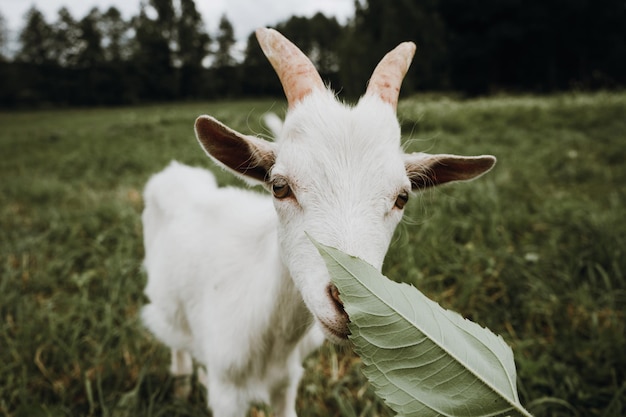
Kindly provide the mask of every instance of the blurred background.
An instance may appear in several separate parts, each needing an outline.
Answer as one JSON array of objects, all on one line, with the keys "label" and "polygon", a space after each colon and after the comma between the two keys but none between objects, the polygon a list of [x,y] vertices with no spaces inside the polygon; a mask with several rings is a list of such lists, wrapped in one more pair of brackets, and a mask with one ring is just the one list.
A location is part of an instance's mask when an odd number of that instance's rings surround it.
[{"label": "blurred background", "polygon": [[[343,97],[352,98],[361,93],[373,67],[384,53],[401,41],[412,40],[418,44],[417,57],[403,86],[404,95],[419,91],[454,91],[469,95],[482,95],[497,92],[552,92],[572,89],[589,90],[623,87],[626,83],[626,3],[622,0],[487,0],[479,2],[456,0],[404,0],[391,2],[383,0],[344,0],[320,2],[212,2],[205,4],[191,0],[148,0],[121,2],[119,7],[103,0],[85,13],[86,3],[69,0],[53,12],[54,2],[32,2],[29,9],[23,1],[4,0],[0,5],[0,105],[4,107],[48,105],[116,105],[158,101],[270,96],[280,96],[283,91],[257,45],[252,30],[259,26],[275,26],[311,56],[322,74]],[[290,12],[303,15],[287,17]]]},{"label": "blurred background", "polygon": [[[305,51],[341,98],[349,102],[360,96],[374,67],[386,52],[405,39],[417,42],[418,51],[403,85],[398,111],[404,150],[471,155],[494,154],[499,160],[493,171],[474,182],[437,188],[411,197],[385,260],[385,275],[414,285],[432,299],[503,336],[514,350],[521,403],[536,417],[626,417],[626,95],[626,0],[196,0],[0,0],[0,416],[207,417],[206,392],[196,380],[189,402],[172,398],[175,381],[168,373],[169,352],[144,329],[137,314],[148,299],[143,295],[142,189],[148,179],[172,160],[212,169],[221,185],[241,185],[233,176],[211,164],[193,136],[193,120],[200,114],[210,114],[237,131],[268,137],[269,132],[261,121],[268,110],[284,115],[285,105],[281,85],[253,37],[255,27],[275,26]],[[363,374],[358,356],[327,344],[307,359],[296,406],[300,417],[392,417]],[[255,405],[248,414],[253,417],[271,416],[268,409]]]}]

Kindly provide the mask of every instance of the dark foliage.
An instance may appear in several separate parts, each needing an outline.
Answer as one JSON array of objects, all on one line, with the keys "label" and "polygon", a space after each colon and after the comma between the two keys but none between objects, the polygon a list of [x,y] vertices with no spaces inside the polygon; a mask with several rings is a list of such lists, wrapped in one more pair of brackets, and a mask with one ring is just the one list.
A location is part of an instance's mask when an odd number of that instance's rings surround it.
[{"label": "dark foliage", "polygon": [[[403,93],[409,94],[419,90],[454,90],[470,95],[507,91],[551,92],[572,89],[601,89],[623,87],[626,83],[626,8],[621,0],[603,0],[598,3],[587,0],[489,0],[478,2],[455,0],[404,0],[393,2],[382,0],[355,1],[355,16],[344,25],[321,14],[310,17],[293,17],[275,26],[310,55],[323,77],[340,94],[352,99],[361,94],[374,67],[382,56],[401,41],[412,40],[418,44],[418,53],[403,86]],[[15,56],[0,59],[0,106],[124,104],[128,103],[233,97],[280,96],[281,87],[251,33],[242,57],[238,56],[234,29],[227,17],[223,16],[213,38],[208,34],[193,0],[183,0],[177,10],[172,0],[150,0],[143,3],[139,15],[126,22],[114,6],[103,13],[94,8],[82,19],[74,19],[66,8],[60,10],[56,21],[50,24],[34,6],[25,16],[25,23],[19,37],[20,47]],[[4,33],[4,20],[0,18],[0,33]]]}]

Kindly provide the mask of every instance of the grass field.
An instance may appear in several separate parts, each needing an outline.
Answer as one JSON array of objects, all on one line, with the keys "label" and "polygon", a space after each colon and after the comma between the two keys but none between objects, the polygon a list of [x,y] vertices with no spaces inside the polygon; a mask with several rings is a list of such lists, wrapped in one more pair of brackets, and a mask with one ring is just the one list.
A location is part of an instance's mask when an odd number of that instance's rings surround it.
[{"label": "grass field", "polygon": [[[497,155],[497,168],[476,182],[446,186],[411,199],[405,221],[398,229],[383,270],[390,278],[411,282],[432,298],[502,335],[514,349],[518,370],[518,386],[522,402],[535,416],[624,417],[626,408],[626,93],[566,94],[544,97],[500,97],[462,101],[434,95],[404,100],[398,109],[409,151]],[[141,190],[148,177],[174,159],[194,165],[211,166],[193,137],[192,124],[197,114],[210,113],[240,131],[263,133],[259,118],[267,110],[283,111],[283,104],[270,101],[244,101],[101,109],[0,113],[0,416],[207,416],[204,394],[196,384],[189,402],[172,399],[167,350],[148,335],[136,317],[145,300],[142,292]],[[391,416],[359,371],[359,359],[349,351],[326,345],[306,361],[307,373],[301,385],[298,407],[300,416]],[[217,172],[222,185],[235,182],[225,173]],[[267,410],[257,406],[251,415],[267,415]]]}]

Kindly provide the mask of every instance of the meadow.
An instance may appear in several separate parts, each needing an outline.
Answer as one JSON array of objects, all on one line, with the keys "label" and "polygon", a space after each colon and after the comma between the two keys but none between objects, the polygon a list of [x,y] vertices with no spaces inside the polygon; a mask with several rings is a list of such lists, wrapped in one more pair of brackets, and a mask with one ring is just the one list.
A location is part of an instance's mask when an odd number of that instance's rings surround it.
[{"label": "meadow", "polygon": [[[453,184],[412,196],[386,259],[384,273],[392,279],[410,282],[433,299],[502,335],[514,350],[518,372],[518,387],[522,404],[536,416],[624,417],[626,408],[626,93],[603,92],[594,94],[568,93],[549,96],[507,96],[466,100],[440,95],[420,95],[400,101],[399,114],[407,151],[497,155],[498,163],[492,172],[471,183]],[[207,112],[241,132],[268,135],[260,122],[264,111],[284,112],[285,103],[269,100],[172,104],[121,108],[0,112],[0,416],[207,416],[205,394],[196,381],[189,401],[172,398],[173,379],[168,376],[169,352],[142,327],[137,314],[144,302],[143,244],[141,234],[142,187],[151,174],[163,168],[171,159],[213,169],[221,184],[241,184],[212,165],[193,138],[194,117]],[[360,372],[359,359],[349,350],[326,345],[307,359],[298,402],[299,416],[391,416]],[[252,417],[269,415],[260,405],[251,410]]]}]

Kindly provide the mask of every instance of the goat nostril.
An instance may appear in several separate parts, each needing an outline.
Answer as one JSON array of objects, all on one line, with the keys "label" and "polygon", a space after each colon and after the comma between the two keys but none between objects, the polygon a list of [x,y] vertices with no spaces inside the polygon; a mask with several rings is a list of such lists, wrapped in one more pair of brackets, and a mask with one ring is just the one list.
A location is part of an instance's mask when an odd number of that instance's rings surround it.
[{"label": "goat nostril", "polygon": [[330,283],[328,287],[328,291],[331,298],[335,304],[338,309],[342,312],[344,312],[344,307],[342,302],[340,298],[340,296],[338,288],[332,283]]}]

